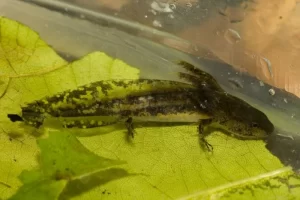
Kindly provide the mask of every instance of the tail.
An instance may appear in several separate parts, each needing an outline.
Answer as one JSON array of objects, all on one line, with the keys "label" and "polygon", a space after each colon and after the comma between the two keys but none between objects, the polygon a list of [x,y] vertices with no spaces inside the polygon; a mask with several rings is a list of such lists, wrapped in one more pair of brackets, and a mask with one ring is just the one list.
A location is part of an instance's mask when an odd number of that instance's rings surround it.
[{"label": "tail", "polygon": [[9,121],[15,122],[20,121],[24,121],[22,117],[16,114],[7,114],[7,117],[11,120]]},{"label": "tail", "polygon": [[44,120],[44,118],[42,114],[38,113],[26,112],[22,112],[22,118],[20,115],[14,114],[7,114],[7,117],[11,120],[9,121],[16,122],[21,121],[26,123],[27,124],[35,127],[38,128],[43,124]]}]

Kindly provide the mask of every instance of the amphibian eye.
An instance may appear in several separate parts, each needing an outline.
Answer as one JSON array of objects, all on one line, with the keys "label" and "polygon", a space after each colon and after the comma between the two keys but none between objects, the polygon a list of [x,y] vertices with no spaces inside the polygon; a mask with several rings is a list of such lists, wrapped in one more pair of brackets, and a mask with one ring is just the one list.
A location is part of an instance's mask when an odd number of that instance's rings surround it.
[{"label": "amphibian eye", "polygon": [[255,128],[259,126],[258,125],[256,122],[252,122],[251,125],[254,129]]}]

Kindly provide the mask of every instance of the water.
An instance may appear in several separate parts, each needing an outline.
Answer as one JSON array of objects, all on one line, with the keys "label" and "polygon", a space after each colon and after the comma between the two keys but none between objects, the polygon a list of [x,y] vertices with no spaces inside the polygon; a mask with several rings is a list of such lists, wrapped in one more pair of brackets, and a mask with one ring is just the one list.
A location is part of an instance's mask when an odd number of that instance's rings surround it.
[{"label": "water", "polygon": [[[154,195],[160,199],[185,197],[189,194],[198,194],[197,191],[205,192],[207,188],[217,188],[225,183],[229,187],[233,183],[250,178],[254,179],[258,177],[273,175],[277,173],[288,172],[286,168],[280,169],[275,168],[281,165],[275,156],[269,159],[269,153],[263,142],[250,142],[239,140],[221,133],[216,133],[209,136],[208,140],[215,148],[213,155],[207,155],[199,148],[197,126],[164,127],[157,128],[150,127],[137,128],[137,134],[133,143],[127,143],[124,130],[89,138],[81,138],[80,142],[96,154],[112,158],[124,159],[129,163],[128,168],[137,173],[146,174],[145,176],[130,177],[103,185],[99,190],[92,190],[82,195],[88,197],[106,195],[105,198],[119,197],[122,190],[122,198],[143,197],[147,198]],[[64,55],[70,61],[75,60],[93,51],[103,51],[111,56],[119,58],[141,70],[141,77],[148,78],[178,80],[177,73],[180,69],[173,63],[179,59],[194,63],[198,67],[212,74],[226,91],[250,103],[268,115],[272,121],[277,127],[286,128],[288,132],[279,133],[269,140],[268,147],[277,156],[283,155],[282,159],[289,164],[296,163],[299,150],[295,147],[299,146],[297,133],[291,134],[289,133],[299,130],[299,100],[295,97],[286,93],[245,74],[238,73],[231,67],[223,63],[196,58],[178,51],[160,45],[135,36],[142,29],[148,31],[142,27],[133,25],[126,29],[124,24],[118,26],[119,30],[127,30],[127,33],[106,27],[101,26],[101,24],[111,24],[106,21],[110,17],[102,18],[101,14],[97,18],[100,23],[96,25],[93,21],[88,21],[91,17],[88,12],[77,14],[78,18],[60,14],[55,11],[47,10],[22,2],[14,1],[9,1],[6,7],[1,8],[6,10],[7,16],[21,21],[37,31],[60,55]],[[1,169],[6,175],[0,178],[0,195],[6,197],[11,189],[2,188],[1,182],[12,184],[18,181],[17,176],[21,171],[19,167],[30,169],[36,165],[37,148],[34,138],[26,138],[21,141],[14,140],[10,142],[2,133],[0,141],[6,141],[1,146],[1,157],[10,160],[3,164]],[[234,44],[239,42],[243,37],[233,29],[228,29],[224,36],[228,42]],[[260,62],[266,77],[272,78],[272,65],[267,58],[261,57]],[[146,33],[149,38],[162,37],[154,29]],[[274,90],[274,95],[269,94],[270,89]],[[72,12],[72,9],[68,8],[68,12]],[[137,31],[132,31],[134,26]],[[115,25],[117,20],[111,23]],[[236,87],[232,88],[232,82]],[[264,192],[270,191],[264,188]],[[272,189],[270,195],[274,194]],[[237,179],[236,174],[240,175]]]}]

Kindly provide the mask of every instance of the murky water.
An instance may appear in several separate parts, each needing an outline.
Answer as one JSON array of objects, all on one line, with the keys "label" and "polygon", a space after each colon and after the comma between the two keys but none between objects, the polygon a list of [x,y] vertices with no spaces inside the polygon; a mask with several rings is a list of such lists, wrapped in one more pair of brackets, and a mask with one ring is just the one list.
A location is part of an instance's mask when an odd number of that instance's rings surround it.
[{"label": "murky water", "polygon": [[[173,61],[183,60],[193,63],[197,67],[213,75],[226,91],[248,102],[268,115],[272,123],[284,131],[269,139],[268,148],[288,164],[298,163],[297,158],[300,150],[295,147],[300,145],[298,132],[300,125],[299,121],[300,115],[300,102],[298,98],[283,91],[272,87],[256,79],[234,70],[231,66],[215,61],[201,59],[155,43],[134,35],[144,30],[143,36],[149,38],[165,38],[169,36],[154,31],[150,31],[143,26],[119,24],[119,29],[127,32],[127,33],[103,26],[118,26],[118,21],[101,14],[89,13],[74,13],[63,15],[53,9],[45,10],[36,6],[15,1],[3,7],[6,16],[23,22],[38,32],[44,40],[48,42],[61,55],[70,62],[94,51],[102,51],[113,57],[119,58],[141,70],[141,77],[172,80],[178,80],[177,72],[182,70]],[[173,151],[180,148],[189,149],[184,146],[186,142],[190,145],[194,153],[199,151],[197,141],[197,137],[189,138],[183,134],[185,128],[177,128],[181,131],[176,132],[173,146],[167,142],[170,138],[166,136],[161,137],[155,129],[147,128],[145,135],[139,133],[136,146],[140,147],[131,152],[124,148],[125,144],[121,139],[117,139],[118,144],[113,142],[107,135],[102,138],[96,138],[97,144],[102,143],[106,150],[101,149],[95,144],[90,145],[99,153],[111,156],[114,150],[126,159],[130,153],[135,156],[144,159],[158,154],[160,168],[167,165],[160,164],[167,162],[168,157],[175,157],[170,168],[165,170],[169,173],[173,170],[174,174],[180,173],[173,166],[186,156],[181,152],[176,152],[177,157],[168,152],[161,155],[156,152],[167,147]],[[196,156],[186,162],[195,162],[196,166],[200,168],[207,164],[211,170],[216,162],[224,162],[224,166],[229,163],[237,162],[235,158],[222,158],[222,151],[227,149],[231,152],[244,152],[243,144],[240,140],[239,146],[231,147],[233,138],[218,134],[211,139],[216,142],[217,158],[209,164],[192,160],[206,159],[204,155]],[[259,60],[263,74],[269,79],[273,78],[272,63],[266,58],[262,56]],[[229,29],[224,32],[224,37],[231,44],[239,43],[242,38],[238,32],[233,29]],[[244,15],[238,16],[231,16],[227,7],[224,12],[233,19],[242,19]],[[176,130],[169,127],[163,127],[162,130],[168,135]],[[143,156],[143,148],[150,149],[153,155]],[[171,7],[163,7],[164,11],[169,12],[175,8]],[[197,127],[190,127],[188,132],[193,134]],[[219,143],[215,138],[223,139],[228,143]],[[153,145],[144,146],[148,142],[154,139]],[[223,177],[230,179],[230,172]],[[114,139],[118,138],[117,134],[113,131]],[[262,163],[263,159],[258,158],[258,163]],[[264,149],[264,144],[259,144],[261,149]],[[153,3],[154,9],[162,9],[157,7]],[[201,177],[210,178],[201,173]],[[176,139],[180,138],[180,142],[176,143]],[[238,162],[244,162],[242,157]],[[255,150],[250,152],[255,155]],[[90,139],[82,139],[83,142]],[[201,181],[195,178],[195,182]],[[98,19],[99,24],[95,24]],[[0,91],[2,86],[0,82]],[[170,179],[171,182],[176,180]],[[132,163],[136,163],[135,159]]]}]

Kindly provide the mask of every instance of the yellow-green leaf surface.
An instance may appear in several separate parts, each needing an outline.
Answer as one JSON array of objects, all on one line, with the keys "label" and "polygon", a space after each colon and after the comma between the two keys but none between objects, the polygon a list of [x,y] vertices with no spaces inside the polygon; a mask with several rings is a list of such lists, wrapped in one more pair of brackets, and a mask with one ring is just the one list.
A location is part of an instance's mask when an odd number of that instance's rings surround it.
[{"label": "yellow-green leaf surface", "polygon": [[[64,192],[64,196],[67,197],[72,196],[73,193],[78,194],[85,192],[100,184],[103,184],[112,180],[126,176],[129,174],[123,169],[115,168],[110,168],[116,165],[124,164],[124,161],[114,160],[109,159],[98,156],[86,149],[77,139],[73,134],[67,132],[55,131],[50,131],[48,137],[44,139],[38,139],[38,145],[41,151],[39,158],[39,168],[31,171],[25,171],[21,174],[20,178],[24,184],[11,199],[41,199],[54,200],[59,197],[67,184],[69,189],[74,193]],[[78,190],[78,183],[81,183],[84,182],[83,186]],[[92,183],[92,180],[96,178],[97,182]]]},{"label": "yellow-green leaf surface", "polygon": [[[76,199],[189,199],[197,198],[202,199],[214,198],[229,199],[292,199],[299,196],[299,179],[289,168],[285,168],[276,157],[267,151],[262,141],[242,141],[217,132],[210,135],[207,139],[214,147],[214,152],[211,154],[203,152],[199,146],[196,126],[179,126],[175,127],[144,127],[136,129],[137,135],[131,143],[126,138],[126,130],[118,130],[108,134],[90,137],[79,138],[83,145],[91,151],[100,156],[116,160],[123,160],[129,163],[123,167],[130,173],[139,175],[120,179],[110,182],[104,181],[106,175],[100,173],[98,178],[94,178],[90,183],[95,185],[94,189],[82,194],[72,190],[70,185],[62,195],[66,197],[72,197]],[[1,74],[0,91],[1,96],[0,103],[0,142],[0,197],[5,199],[15,193],[21,185],[18,177],[22,170],[30,170],[37,167],[36,158],[39,151],[34,138],[25,133],[20,124],[12,123],[5,117],[7,113],[20,113],[20,105],[62,91],[75,88],[81,85],[100,80],[115,78],[138,78],[138,70],[110,57],[98,52],[88,55],[80,60],[67,65],[48,46],[42,46],[47,50],[35,56],[36,49],[30,54],[30,49],[41,47],[32,45],[37,40],[44,44],[40,39],[31,39],[38,35],[25,27],[7,19],[1,17],[1,36],[6,35],[6,42],[0,37],[1,52],[0,59],[2,63],[0,70]],[[75,183],[74,187],[80,188],[85,186],[85,182]],[[23,137],[10,139],[9,135],[19,135],[23,133]],[[19,43],[17,37],[26,37],[26,42]],[[118,172],[112,169],[106,179]],[[28,59],[21,59],[22,55],[26,55]],[[107,183],[98,187],[99,183]],[[18,54],[13,49],[19,49]],[[7,25],[10,28],[2,28]],[[16,34],[19,30],[21,34]],[[6,48],[10,50],[2,51]]]},{"label": "yellow-green leaf surface", "polygon": [[107,168],[111,166],[116,165],[124,164],[124,161],[120,161],[103,158],[96,155],[89,151],[79,142],[75,136],[67,132],[51,131],[50,130],[49,135],[46,139],[38,139],[38,145],[41,150],[41,154],[39,155],[40,167],[43,172],[43,177],[53,177],[53,176],[57,179],[77,179],[87,175]]},{"label": "yellow-green leaf surface", "polygon": [[[28,183],[21,187],[19,191],[12,197],[11,196],[10,200],[27,200],[38,199],[40,200],[53,199],[53,200],[58,198],[63,190],[67,182],[67,180],[57,180],[59,181],[53,180],[40,180],[42,181],[37,181],[30,183]],[[31,174],[28,175],[31,176]]]},{"label": "yellow-green leaf surface", "polygon": [[13,139],[7,135],[15,135],[24,134],[24,130],[9,122],[6,116],[8,112],[18,112],[20,109],[20,103],[23,99],[23,95],[29,91],[31,97],[27,100],[34,100],[33,87],[27,87],[26,78],[13,78],[24,75],[24,77],[41,72],[45,69],[56,68],[67,63],[61,58],[39,38],[38,34],[34,32],[27,27],[16,22],[5,18],[0,18],[0,105],[0,178],[0,198],[5,199],[16,191],[21,184],[17,176],[25,169],[29,169],[36,165],[36,158],[37,150],[35,139],[27,136],[17,139]]}]

